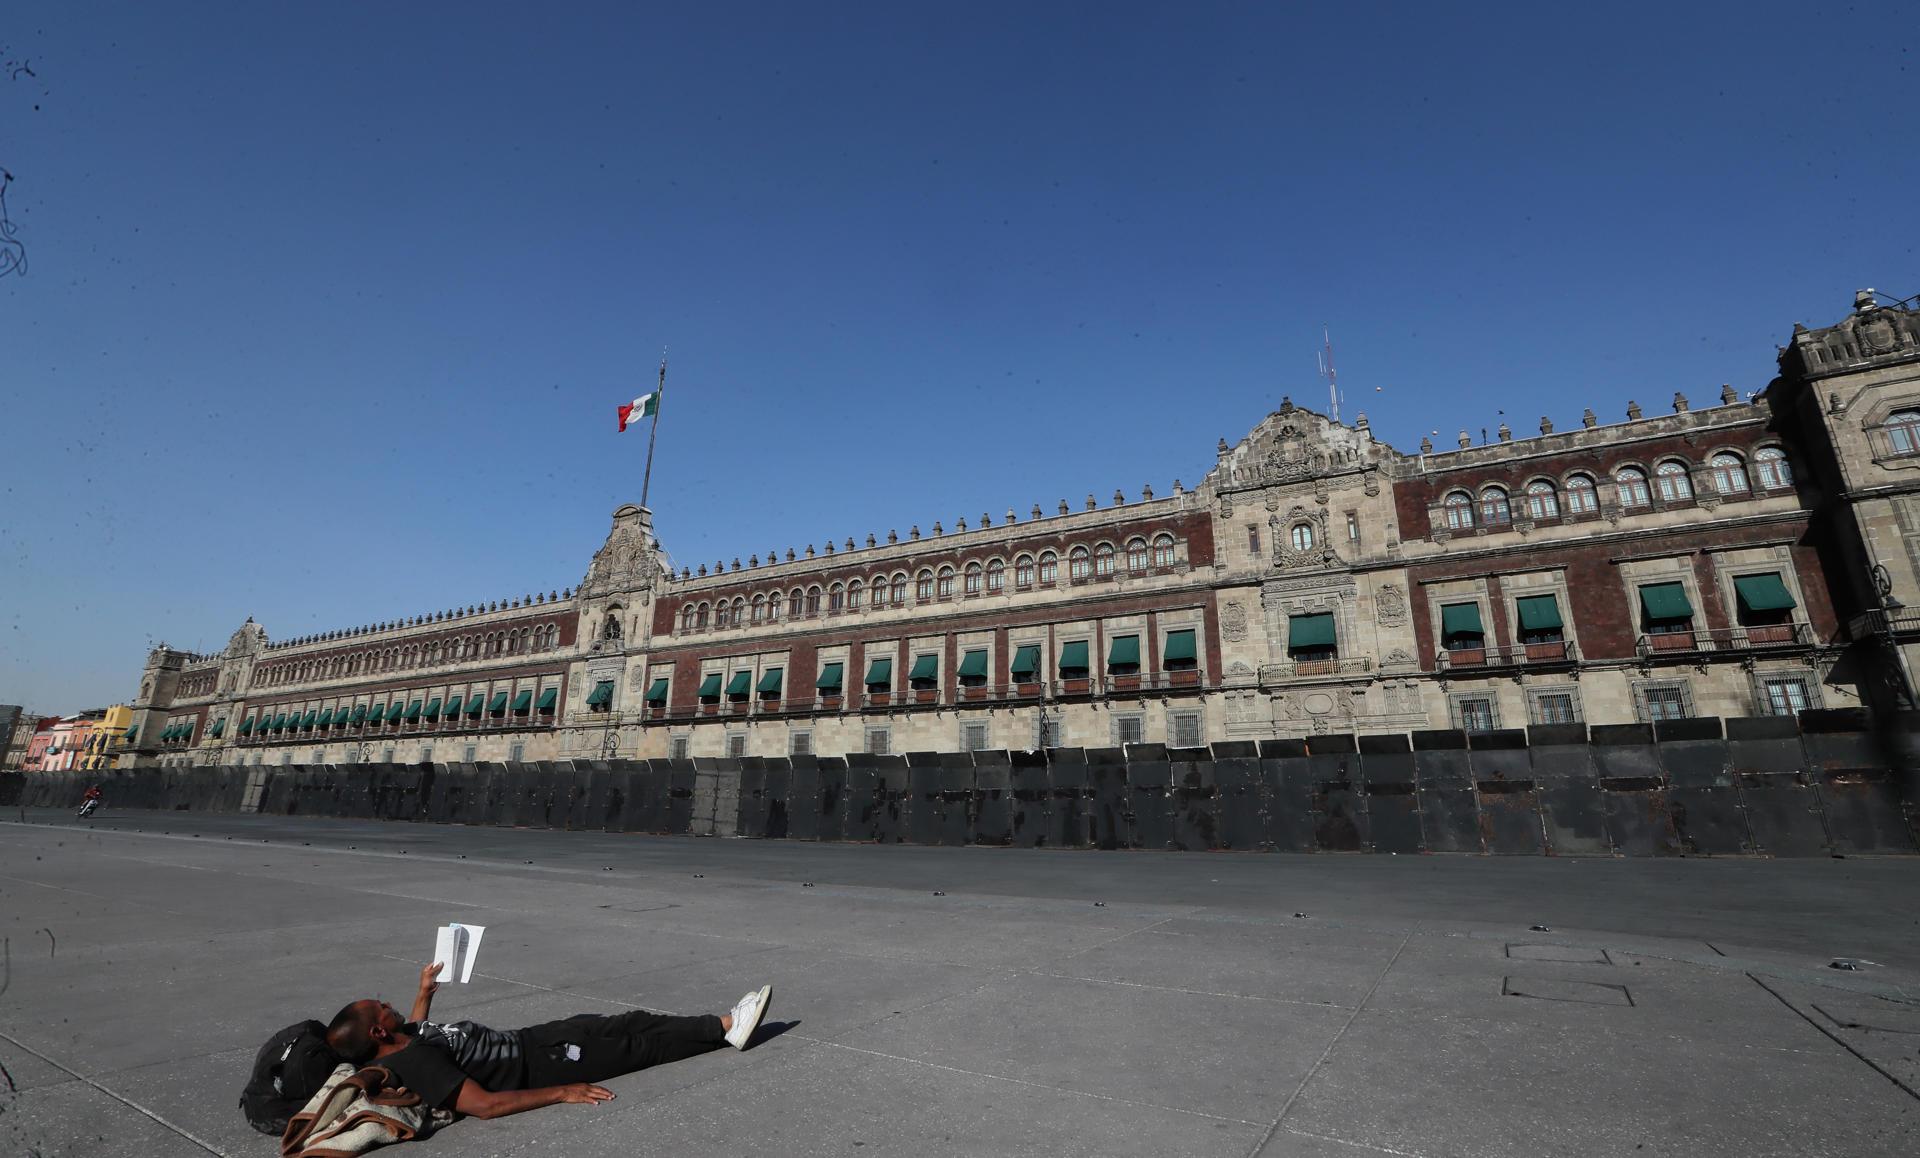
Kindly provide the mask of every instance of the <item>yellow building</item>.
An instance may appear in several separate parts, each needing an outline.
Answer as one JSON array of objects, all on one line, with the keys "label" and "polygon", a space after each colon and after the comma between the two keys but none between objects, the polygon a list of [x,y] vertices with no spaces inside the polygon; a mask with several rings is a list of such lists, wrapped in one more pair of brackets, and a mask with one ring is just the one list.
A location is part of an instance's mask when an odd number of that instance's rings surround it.
[{"label": "yellow building", "polygon": [[73,766],[83,770],[105,769],[113,767],[120,753],[132,748],[133,736],[132,710],[126,704],[118,704],[97,712],[87,712],[74,722],[71,738],[77,756]]}]

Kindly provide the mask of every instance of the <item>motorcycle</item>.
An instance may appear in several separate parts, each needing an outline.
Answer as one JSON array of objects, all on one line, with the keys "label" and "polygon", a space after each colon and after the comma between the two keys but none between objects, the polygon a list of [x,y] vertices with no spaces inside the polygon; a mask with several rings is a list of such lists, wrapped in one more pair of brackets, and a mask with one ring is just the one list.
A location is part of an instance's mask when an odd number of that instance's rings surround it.
[{"label": "motorcycle", "polygon": [[91,798],[84,801],[79,810],[78,817],[83,819],[89,817],[96,809],[99,803],[99,798]]}]

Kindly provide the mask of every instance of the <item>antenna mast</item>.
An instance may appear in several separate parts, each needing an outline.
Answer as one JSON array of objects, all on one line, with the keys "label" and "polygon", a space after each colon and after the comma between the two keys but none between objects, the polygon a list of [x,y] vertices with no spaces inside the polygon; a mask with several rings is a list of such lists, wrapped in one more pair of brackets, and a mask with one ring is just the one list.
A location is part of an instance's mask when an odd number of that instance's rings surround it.
[{"label": "antenna mast", "polygon": [[1323,324],[1324,349],[1319,356],[1319,372],[1329,383],[1331,419],[1336,422],[1340,422],[1340,409],[1341,395],[1338,388],[1329,328]]}]

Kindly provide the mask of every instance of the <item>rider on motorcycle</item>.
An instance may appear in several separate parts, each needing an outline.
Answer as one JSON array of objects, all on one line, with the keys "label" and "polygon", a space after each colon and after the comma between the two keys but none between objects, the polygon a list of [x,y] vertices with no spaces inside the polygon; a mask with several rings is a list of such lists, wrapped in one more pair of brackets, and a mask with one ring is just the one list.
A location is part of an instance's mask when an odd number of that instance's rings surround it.
[{"label": "rider on motorcycle", "polygon": [[83,816],[97,807],[103,796],[101,787],[97,784],[90,787],[83,793],[81,811]]}]

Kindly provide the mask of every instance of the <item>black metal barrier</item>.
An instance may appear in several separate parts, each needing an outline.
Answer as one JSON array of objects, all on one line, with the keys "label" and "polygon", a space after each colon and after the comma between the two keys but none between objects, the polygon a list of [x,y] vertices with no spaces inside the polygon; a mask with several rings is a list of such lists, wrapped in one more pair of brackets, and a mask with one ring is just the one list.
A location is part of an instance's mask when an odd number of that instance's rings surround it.
[{"label": "black metal barrier", "polygon": [[76,808],[87,785],[102,784],[105,809],[223,812],[662,834],[726,831],[759,838],[918,844],[1131,849],[1657,856],[1892,854],[1920,852],[1915,770],[1896,766],[1867,718],[1850,710],[1788,718],[1667,720],[1656,725],[1561,725],[1478,733],[1451,731],[1230,742],[1192,749],[1140,744],[1112,748],[815,757],[412,765],[259,765],[0,774],[0,806]]}]

